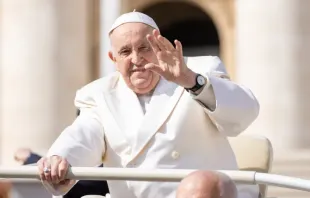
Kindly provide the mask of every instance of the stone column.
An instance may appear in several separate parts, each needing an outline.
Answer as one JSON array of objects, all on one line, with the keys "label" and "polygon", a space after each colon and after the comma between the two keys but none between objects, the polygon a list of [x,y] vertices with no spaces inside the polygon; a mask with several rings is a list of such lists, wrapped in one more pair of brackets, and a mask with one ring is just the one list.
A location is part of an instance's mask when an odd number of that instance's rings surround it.
[{"label": "stone column", "polygon": [[115,71],[114,63],[108,58],[108,53],[110,49],[110,41],[108,35],[109,30],[112,25],[117,17],[121,14],[121,1],[119,0],[108,1],[106,0],[101,0],[100,8],[101,20],[100,24],[101,28],[101,32],[100,59],[100,74],[101,76],[105,76],[110,73],[114,71]]},{"label": "stone column", "polygon": [[310,148],[310,110],[310,91],[309,87],[310,83],[310,69],[309,65],[310,61],[310,13],[308,10],[310,7],[310,1],[300,0],[275,0],[271,1],[267,0],[236,0],[237,49],[237,62],[236,66],[237,76],[237,80],[251,88],[258,98],[261,105],[261,111],[258,119],[247,131],[247,133],[259,134],[264,135],[270,138],[275,147],[299,149],[302,148]]},{"label": "stone column", "polygon": [[0,157],[3,165],[13,164],[13,154],[18,147],[28,147],[41,154],[45,154],[51,144],[65,126],[71,123],[75,116],[75,109],[73,105],[73,101],[76,89],[89,81],[89,53],[87,49],[87,25],[85,17],[87,12],[86,1],[71,1],[27,0],[23,1],[15,0],[2,0],[2,13],[1,46],[2,52],[1,83],[1,126],[1,140],[0,144],[1,150]]},{"label": "stone column", "polygon": [[[3,52],[3,48],[1,44],[3,41],[2,35],[2,31],[1,31],[3,27],[2,21],[3,21],[1,17],[0,19],[0,144],[2,141],[2,133],[1,131],[3,127],[3,112],[2,107],[3,95],[2,84],[3,74],[2,70],[3,66],[3,55],[2,50]],[[2,10],[2,3],[0,0],[0,13]],[[1,145],[0,147],[0,154],[1,156],[2,150]],[[0,156],[0,164],[2,163],[2,160]]]}]

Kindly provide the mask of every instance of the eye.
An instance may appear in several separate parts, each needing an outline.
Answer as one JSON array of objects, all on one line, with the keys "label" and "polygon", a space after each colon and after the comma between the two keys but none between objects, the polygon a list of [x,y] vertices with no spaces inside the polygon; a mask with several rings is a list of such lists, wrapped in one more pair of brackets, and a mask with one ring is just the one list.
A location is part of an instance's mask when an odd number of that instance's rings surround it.
[{"label": "eye", "polygon": [[130,54],[130,50],[126,49],[121,51],[120,50],[120,55],[129,55]]},{"label": "eye", "polygon": [[143,46],[139,48],[139,51],[149,51],[150,48],[145,46]]}]

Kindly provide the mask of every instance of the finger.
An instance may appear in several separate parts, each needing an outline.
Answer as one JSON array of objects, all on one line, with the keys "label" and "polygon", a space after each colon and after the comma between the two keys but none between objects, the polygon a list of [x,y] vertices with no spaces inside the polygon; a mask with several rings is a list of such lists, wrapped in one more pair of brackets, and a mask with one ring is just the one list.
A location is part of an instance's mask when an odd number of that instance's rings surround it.
[{"label": "finger", "polygon": [[159,36],[154,37],[157,44],[161,51],[165,51],[169,49],[165,46],[163,38],[161,35],[157,35]]},{"label": "finger", "polygon": [[59,181],[63,181],[65,180],[69,165],[66,160],[62,160],[59,165],[58,168],[58,175]]},{"label": "finger", "polygon": [[156,37],[160,35],[160,34],[159,30],[155,29],[152,31],[152,32],[155,38]]},{"label": "finger", "polygon": [[[46,158],[43,162],[43,170],[44,176],[46,181],[51,182],[52,182],[51,176],[51,172],[50,169],[51,171],[51,166],[49,160],[50,162],[50,160]],[[49,171],[45,171],[45,169],[49,169]]]},{"label": "finger", "polygon": [[160,49],[162,51],[168,50],[167,49],[164,44],[161,40],[162,40],[162,36],[161,36],[159,31],[156,29],[154,29],[152,33],[153,33],[154,39],[156,42],[156,43]]},{"label": "finger", "polygon": [[171,42],[166,38],[161,35],[159,35],[158,38],[159,41],[164,45],[165,49],[169,50],[170,51],[176,50],[175,49]]},{"label": "finger", "polygon": [[173,45],[168,39],[164,37],[160,34],[159,30],[155,29],[154,28],[153,33],[154,37],[157,38],[158,41],[162,44],[164,49],[171,50],[171,51],[176,49],[174,47]]},{"label": "finger", "polygon": [[43,181],[47,180],[46,179],[46,178],[44,174],[44,160],[46,160],[46,158],[41,158],[37,163],[38,168],[39,172],[40,179]]},{"label": "finger", "polygon": [[51,160],[51,169],[50,174],[52,181],[52,183],[57,184],[59,183],[58,173],[60,161],[62,161],[57,157],[52,157]]},{"label": "finger", "polygon": [[184,56],[183,55],[183,50],[181,42],[177,40],[174,41],[174,42],[176,46],[176,49],[179,53],[180,57]]},{"label": "finger", "polygon": [[148,63],[150,64],[147,64],[144,66],[146,70],[150,70],[155,72],[159,74],[160,75],[162,75],[164,72],[162,68],[158,65],[152,63]]},{"label": "finger", "polygon": [[160,52],[160,48],[158,47],[157,43],[154,38],[154,36],[148,34],[147,37],[148,42],[150,43],[151,47],[155,53],[156,53]]}]

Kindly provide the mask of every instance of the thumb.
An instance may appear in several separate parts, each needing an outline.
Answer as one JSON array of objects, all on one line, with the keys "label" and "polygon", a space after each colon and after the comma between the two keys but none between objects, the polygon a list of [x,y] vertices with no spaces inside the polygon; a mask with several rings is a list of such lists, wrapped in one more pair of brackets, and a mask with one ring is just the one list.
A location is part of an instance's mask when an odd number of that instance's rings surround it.
[{"label": "thumb", "polygon": [[163,71],[159,65],[152,63],[148,63],[150,64],[147,64],[143,67],[147,70],[150,70],[157,73],[161,75],[163,72]]}]

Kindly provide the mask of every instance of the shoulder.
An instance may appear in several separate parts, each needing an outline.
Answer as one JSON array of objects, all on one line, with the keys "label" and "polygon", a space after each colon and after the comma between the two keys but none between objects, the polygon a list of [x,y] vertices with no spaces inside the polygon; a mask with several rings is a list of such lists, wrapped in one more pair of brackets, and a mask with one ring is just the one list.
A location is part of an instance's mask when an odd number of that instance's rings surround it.
[{"label": "shoulder", "polygon": [[107,92],[115,88],[115,86],[119,76],[119,72],[115,72],[105,77],[95,80],[79,89],[76,93],[75,102],[76,107],[81,107],[86,106],[84,107],[96,106],[96,98],[105,92]]},{"label": "shoulder", "polygon": [[210,73],[214,72],[221,73],[227,73],[224,65],[220,58],[217,56],[196,56],[194,57],[184,57],[186,64],[189,68],[196,72],[203,73]]},{"label": "shoulder", "polygon": [[115,72],[105,77],[103,77],[99,79],[93,81],[86,85],[82,87],[78,90],[79,92],[88,93],[92,93],[105,92],[110,90],[114,88],[118,79],[119,75],[117,72]]}]

